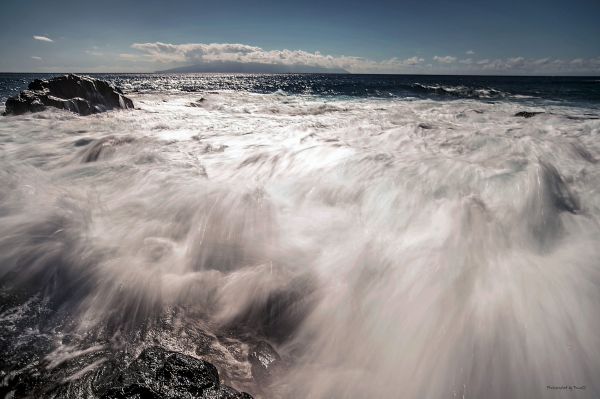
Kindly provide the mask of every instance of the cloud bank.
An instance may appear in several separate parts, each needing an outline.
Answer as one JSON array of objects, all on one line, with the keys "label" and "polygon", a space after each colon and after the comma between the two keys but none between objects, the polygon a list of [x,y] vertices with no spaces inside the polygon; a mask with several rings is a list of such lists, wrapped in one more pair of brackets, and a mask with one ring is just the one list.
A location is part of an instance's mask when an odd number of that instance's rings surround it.
[{"label": "cloud bank", "polygon": [[327,68],[343,69],[353,73],[419,73],[482,74],[600,74],[600,57],[571,59],[543,58],[538,59],[518,57],[495,59],[477,59],[472,57],[476,54],[473,50],[466,51],[468,58],[462,58],[452,55],[433,56],[429,61],[421,56],[414,56],[406,59],[394,58],[383,60],[375,60],[354,56],[336,56],[301,50],[268,50],[252,45],[236,43],[198,43],[174,44],[159,42],[135,43],[130,46],[138,52],[118,54],[120,59],[127,62],[152,63],[160,65],[163,70],[166,65],[172,67],[196,64],[204,62],[225,62],[258,63],[288,65],[303,65]]},{"label": "cloud bank", "polygon": [[393,58],[382,61],[376,61],[354,56],[335,56],[323,54],[319,52],[309,52],[302,50],[265,50],[259,47],[244,44],[216,43],[207,44],[201,43],[173,44],[158,42],[152,43],[134,43],[131,47],[140,51],[140,54],[120,54],[121,58],[131,60],[145,59],[155,62],[167,64],[189,64],[220,61],[225,62],[257,63],[291,65],[303,65],[327,68],[339,68],[356,73],[379,72],[393,72],[406,67],[413,67],[423,62],[423,58],[415,56],[405,59]]},{"label": "cloud bank", "polygon": [[457,61],[457,58],[452,56],[437,56],[437,55],[433,57],[433,60],[438,62],[448,64],[453,63]]},{"label": "cloud bank", "polygon": [[47,42],[53,42],[53,40],[48,37],[44,36],[34,35],[33,38],[35,40]]}]

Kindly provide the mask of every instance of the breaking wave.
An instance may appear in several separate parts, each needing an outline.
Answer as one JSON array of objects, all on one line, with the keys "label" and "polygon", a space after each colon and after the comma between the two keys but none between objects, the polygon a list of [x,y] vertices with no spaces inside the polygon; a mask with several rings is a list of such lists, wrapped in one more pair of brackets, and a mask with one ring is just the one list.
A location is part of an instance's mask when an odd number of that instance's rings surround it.
[{"label": "breaking wave", "polygon": [[[600,301],[600,217],[599,120],[598,110],[549,105],[529,119],[513,116],[524,108],[519,102],[405,100],[376,98],[327,98],[304,95],[274,96],[240,91],[188,92],[133,93],[136,109],[83,117],[56,110],[0,120],[0,280],[1,284],[0,329],[3,370],[24,373],[34,369],[66,384],[77,384],[89,372],[106,363],[112,351],[138,352],[154,343],[213,361],[230,384],[260,397],[288,398],[425,397],[547,398],[549,386],[586,386],[577,397],[600,396],[600,319],[596,314]],[[251,359],[262,346],[278,364],[274,370],[260,371]],[[464,87],[421,87],[450,95]],[[501,93],[476,91],[459,95],[477,98]]]}]

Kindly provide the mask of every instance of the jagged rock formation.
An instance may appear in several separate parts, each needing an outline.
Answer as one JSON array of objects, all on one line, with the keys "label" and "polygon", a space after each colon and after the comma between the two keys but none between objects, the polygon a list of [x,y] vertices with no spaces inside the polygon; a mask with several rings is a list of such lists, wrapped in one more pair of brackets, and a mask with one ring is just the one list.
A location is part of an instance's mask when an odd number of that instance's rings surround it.
[{"label": "jagged rock formation", "polygon": [[22,91],[19,95],[9,98],[6,102],[5,115],[18,115],[28,112],[38,112],[50,107],[68,110],[83,115],[88,115],[105,111],[116,108],[128,109],[134,107],[133,102],[125,96],[120,89],[105,81],[84,76],[70,74],[46,80],[36,79],[28,85],[28,90]]},{"label": "jagged rock formation", "polygon": [[248,393],[241,393],[227,386],[220,384],[219,377],[217,370],[212,364],[177,352],[168,351],[160,347],[152,347],[144,350],[128,367],[121,371],[115,380],[110,383],[111,387],[100,397],[104,399],[153,398],[160,399],[197,398],[226,399],[252,399]]}]

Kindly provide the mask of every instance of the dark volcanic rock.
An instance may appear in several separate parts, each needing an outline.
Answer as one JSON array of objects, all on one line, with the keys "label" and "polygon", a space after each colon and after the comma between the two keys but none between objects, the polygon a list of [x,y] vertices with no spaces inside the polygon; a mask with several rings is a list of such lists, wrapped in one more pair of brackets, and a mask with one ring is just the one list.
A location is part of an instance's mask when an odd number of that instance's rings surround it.
[{"label": "dark volcanic rock", "polygon": [[105,399],[162,398],[169,399],[188,398],[245,399],[251,398],[249,394],[239,392],[229,387],[220,384],[218,372],[212,364],[177,352],[168,351],[160,347],[152,347],[145,350],[126,368],[120,373],[116,379],[100,398]]},{"label": "dark volcanic rock", "polygon": [[83,115],[88,115],[116,108],[121,108],[125,109],[134,108],[133,103],[130,99],[124,96],[121,90],[107,82],[89,77],[70,74],[46,80],[37,79],[30,83],[27,90],[22,91],[18,96],[10,97],[6,102],[5,114],[19,115],[28,112],[38,112],[50,107],[68,110]]},{"label": "dark volcanic rock", "polygon": [[519,111],[521,112],[517,112],[514,116],[518,117],[529,118],[533,117],[539,114],[541,114],[544,112],[537,112]]},{"label": "dark volcanic rock", "polygon": [[260,383],[266,382],[281,365],[281,357],[270,344],[264,341],[260,341],[257,345],[254,346],[248,356],[248,359],[250,363],[253,377]]}]

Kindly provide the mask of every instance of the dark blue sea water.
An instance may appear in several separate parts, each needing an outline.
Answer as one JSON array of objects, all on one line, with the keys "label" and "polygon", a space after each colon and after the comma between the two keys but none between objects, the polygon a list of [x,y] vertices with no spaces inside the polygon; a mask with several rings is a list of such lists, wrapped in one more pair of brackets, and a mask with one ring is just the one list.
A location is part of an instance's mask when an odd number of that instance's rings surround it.
[{"label": "dark blue sea water", "polygon": [[[465,99],[501,100],[530,102],[549,101],[563,104],[584,105],[594,106],[600,104],[600,77],[534,77],[395,75],[311,74],[281,74],[277,75],[231,74],[92,74],[92,76],[111,81],[121,87],[127,92],[177,91],[194,92],[216,90],[229,90],[262,93],[270,93],[280,91],[289,94],[336,96],[398,98],[429,98],[438,100]],[[28,82],[36,78],[47,78],[58,74],[0,74],[0,100],[5,101],[8,96],[14,95],[27,86]]]}]

